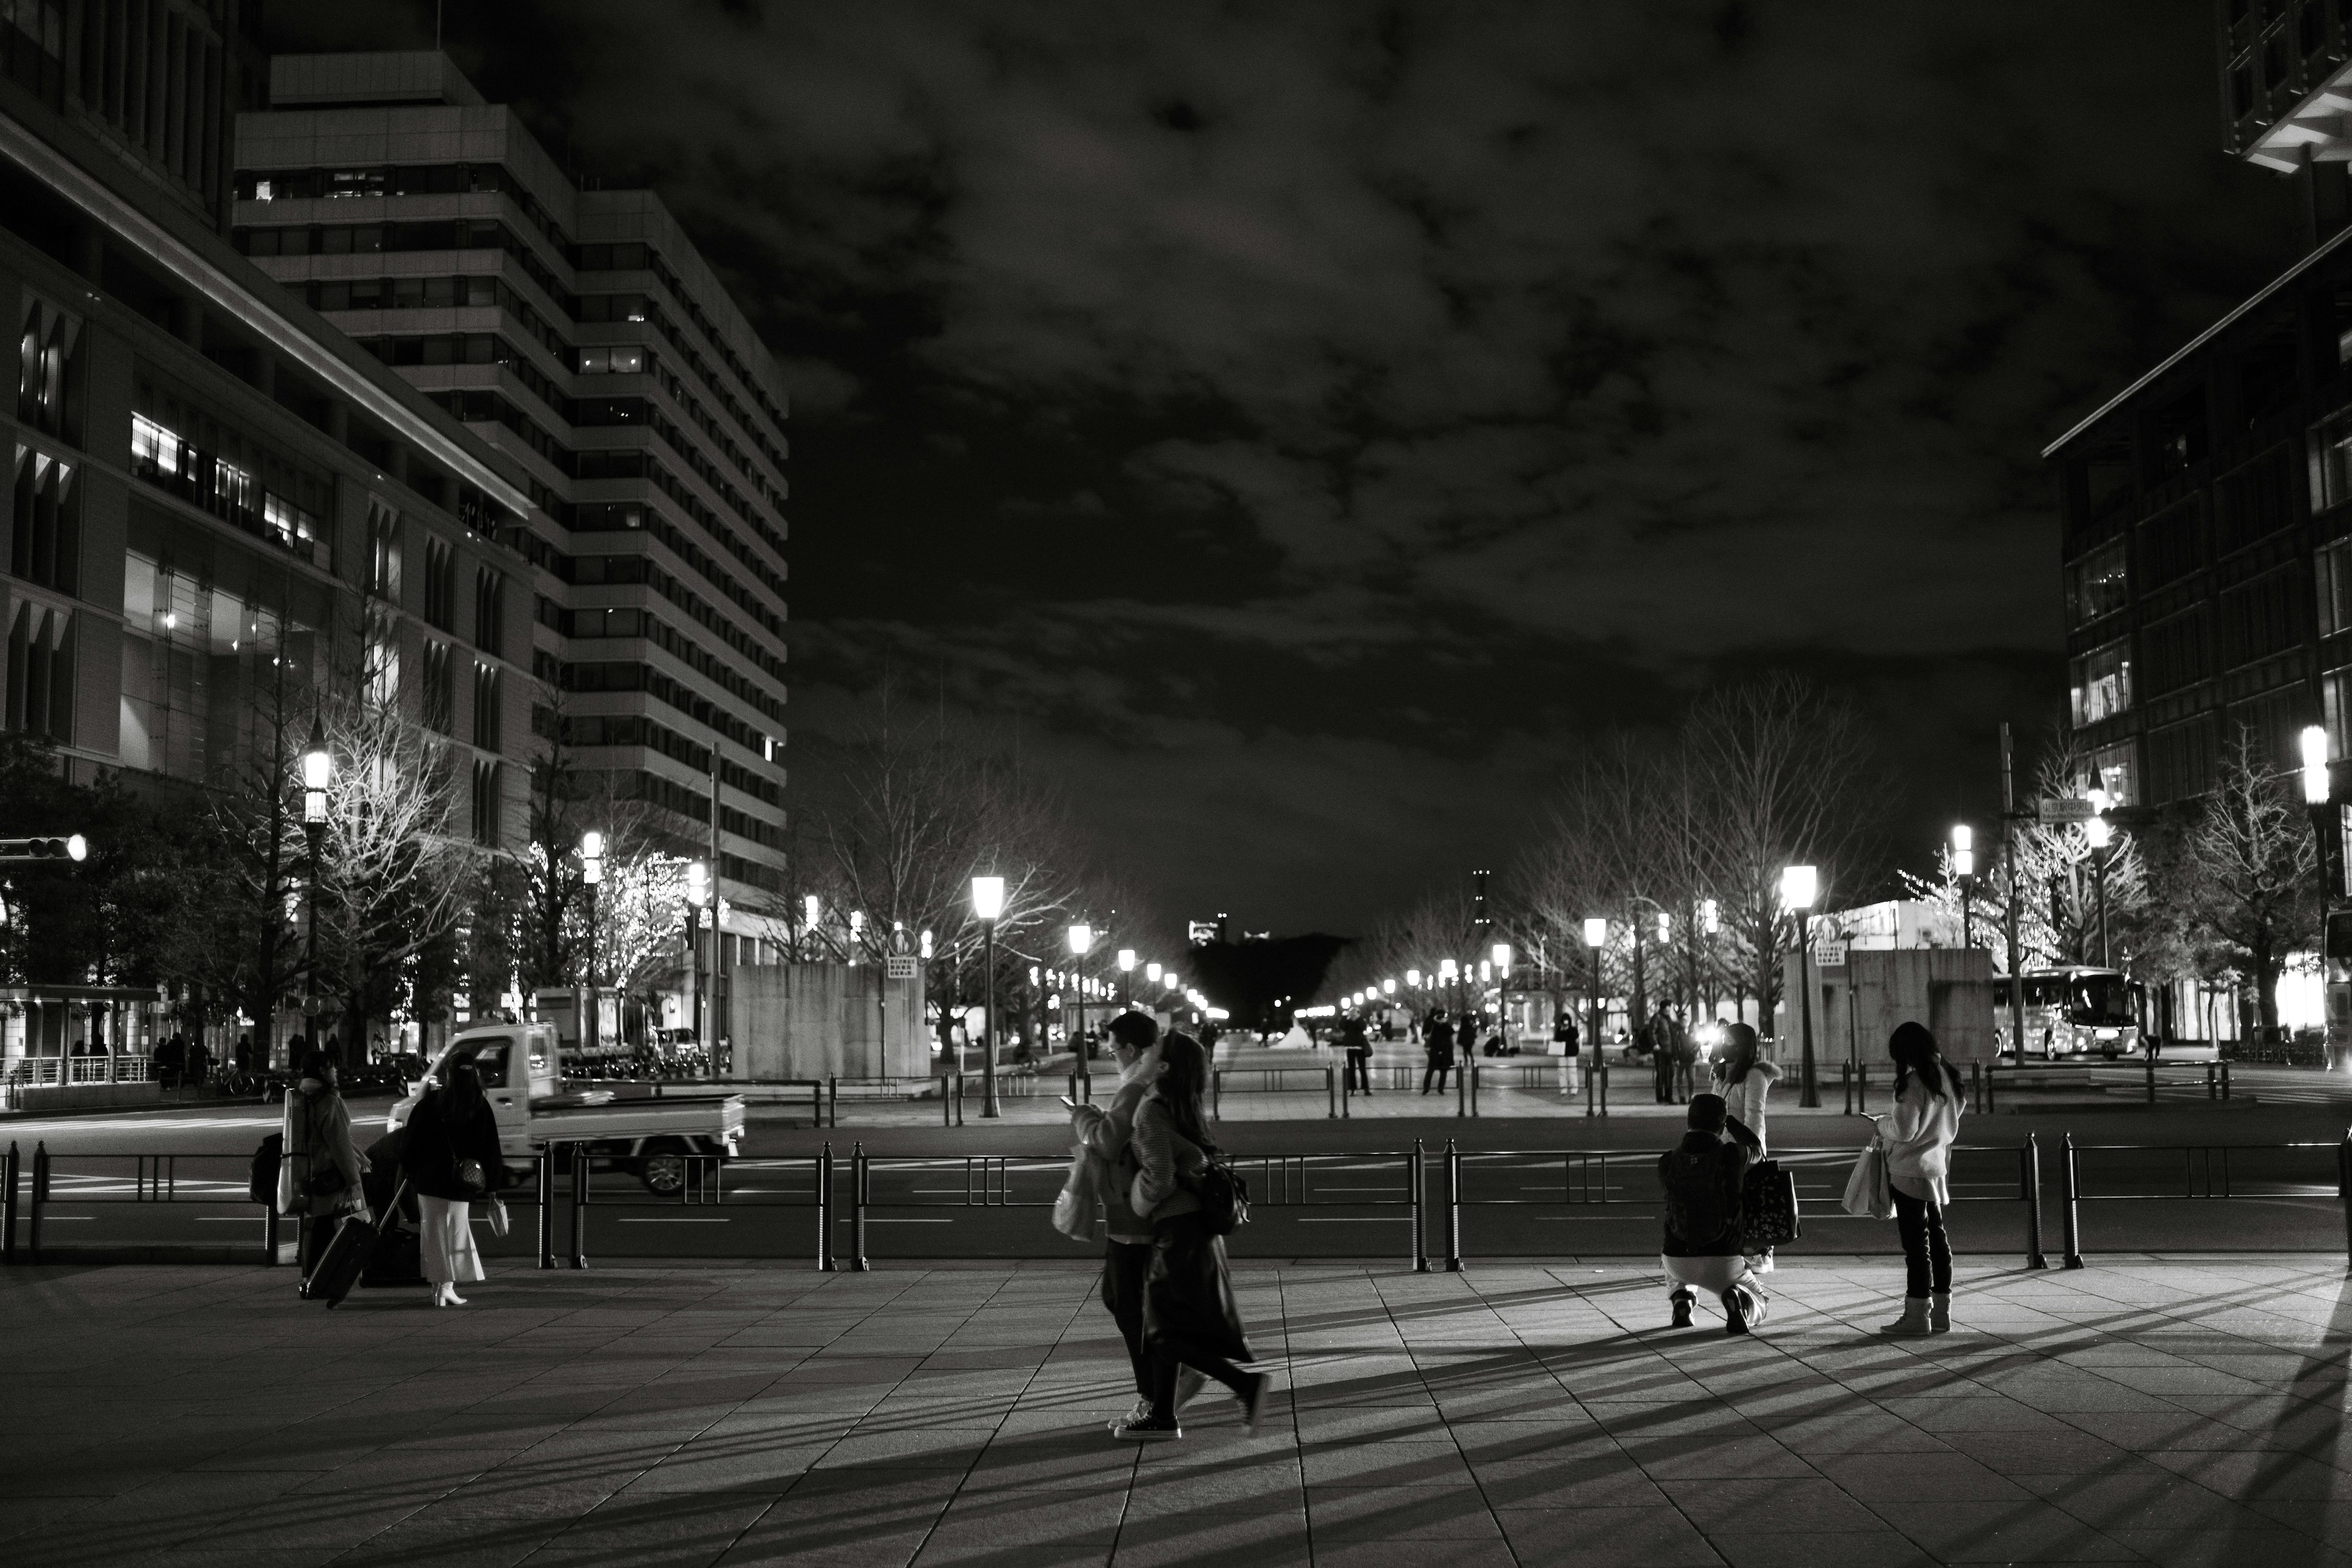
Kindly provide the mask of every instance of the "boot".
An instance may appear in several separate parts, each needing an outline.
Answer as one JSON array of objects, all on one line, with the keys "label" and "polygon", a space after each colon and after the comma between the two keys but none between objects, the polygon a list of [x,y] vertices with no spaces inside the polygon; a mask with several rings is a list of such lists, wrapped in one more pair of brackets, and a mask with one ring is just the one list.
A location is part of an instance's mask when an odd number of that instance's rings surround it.
[{"label": "boot", "polygon": [[1928,1318],[1929,1304],[1927,1299],[1906,1297],[1902,1319],[1885,1325],[1880,1331],[1884,1335],[1906,1337],[1924,1336],[1931,1332]]},{"label": "boot", "polygon": [[1950,1291],[1935,1292],[1930,1298],[1929,1317],[1929,1331],[1935,1334],[1948,1333],[1951,1329],[1950,1313]]}]

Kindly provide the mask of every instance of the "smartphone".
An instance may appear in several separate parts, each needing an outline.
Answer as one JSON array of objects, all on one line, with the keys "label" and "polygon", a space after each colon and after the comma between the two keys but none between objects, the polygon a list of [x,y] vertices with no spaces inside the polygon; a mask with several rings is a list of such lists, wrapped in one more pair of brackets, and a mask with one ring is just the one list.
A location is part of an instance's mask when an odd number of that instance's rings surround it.
[{"label": "smartphone", "polygon": [[1066,1107],[1073,1110],[1076,1108],[1077,1102],[1066,1095],[1059,1096],[1060,1100]]}]

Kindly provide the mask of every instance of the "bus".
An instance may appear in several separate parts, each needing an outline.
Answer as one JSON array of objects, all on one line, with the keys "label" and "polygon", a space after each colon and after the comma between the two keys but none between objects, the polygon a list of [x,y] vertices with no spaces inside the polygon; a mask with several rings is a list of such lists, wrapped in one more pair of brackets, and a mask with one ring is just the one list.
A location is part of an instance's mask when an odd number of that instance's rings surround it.
[{"label": "bus", "polygon": [[2323,949],[2326,1016],[2325,1042],[2328,1069],[2352,1060],[2352,909],[2330,911],[2324,926]]},{"label": "bus", "polygon": [[2000,1053],[2021,1062],[2031,1057],[2051,1059],[2095,1056],[2108,1059],[2141,1054],[2144,1047],[2145,987],[2118,970],[2091,966],[2065,966],[2025,972],[2021,976],[2025,1017],[2021,1041],[2015,1036],[2010,1017],[2013,990],[2009,977],[1995,978],[1995,1023]]}]

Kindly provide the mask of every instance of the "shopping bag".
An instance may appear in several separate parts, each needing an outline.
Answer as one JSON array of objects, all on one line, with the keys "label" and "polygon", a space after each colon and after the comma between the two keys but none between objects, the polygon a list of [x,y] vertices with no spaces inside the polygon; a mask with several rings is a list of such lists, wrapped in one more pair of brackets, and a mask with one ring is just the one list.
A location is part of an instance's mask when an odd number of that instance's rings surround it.
[{"label": "shopping bag", "polygon": [[1843,1211],[1854,1215],[1885,1219],[1894,1216],[1894,1203],[1883,1143],[1875,1137],[1859,1153],[1851,1173],[1843,1202]]},{"label": "shopping bag", "polygon": [[1055,1203],[1050,1221],[1056,1231],[1072,1239],[1087,1243],[1098,1242],[1106,1233],[1100,1184],[1100,1174],[1091,1152],[1083,1142],[1072,1145],[1072,1162],[1065,1184]]},{"label": "shopping bag", "polygon": [[502,1238],[509,1235],[510,1224],[509,1216],[502,1199],[494,1194],[488,1198],[485,1207],[486,1221],[493,1237]]},{"label": "shopping bag", "polygon": [[1795,1241],[1799,1237],[1800,1215],[1793,1173],[1784,1169],[1778,1161],[1767,1159],[1751,1165],[1744,1179],[1740,1226],[1742,1253],[1752,1255]]}]

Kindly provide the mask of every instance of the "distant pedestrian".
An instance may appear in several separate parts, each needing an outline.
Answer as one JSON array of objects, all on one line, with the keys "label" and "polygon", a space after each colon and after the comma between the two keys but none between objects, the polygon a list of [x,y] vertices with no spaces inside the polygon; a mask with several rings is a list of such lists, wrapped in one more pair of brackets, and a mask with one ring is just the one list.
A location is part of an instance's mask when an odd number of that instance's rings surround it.
[{"label": "distant pedestrian", "polygon": [[250,1034],[240,1034],[234,1054],[234,1064],[238,1073],[247,1073],[252,1070],[254,1053],[254,1044]]},{"label": "distant pedestrian", "polygon": [[403,1168],[419,1199],[421,1226],[420,1249],[423,1276],[433,1285],[433,1305],[463,1305],[456,1286],[486,1278],[470,1230],[470,1205],[494,1195],[505,1179],[497,1125],[474,1062],[468,1058],[454,1061],[445,1069],[446,1084],[427,1091],[411,1113],[403,1151]]},{"label": "distant pedestrian", "polygon": [[278,1198],[279,1213],[306,1216],[298,1259],[300,1277],[297,1294],[308,1295],[309,1280],[348,1214],[367,1212],[362,1182],[368,1167],[354,1143],[349,1113],[339,1091],[337,1068],[322,1053],[313,1052],[301,1064],[299,1082],[284,1098]]},{"label": "distant pedestrian", "polygon": [[1962,1109],[1960,1074],[1943,1058],[1932,1033],[1914,1020],[1897,1026],[1888,1047],[1896,1068],[1894,1112],[1875,1119],[1885,1154],[1906,1261],[1906,1286],[1903,1317],[1883,1328],[1885,1334],[1907,1336],[1945,1332],[1950,1328],[1951,1258],[1942,1214],[1950,1200],[1948,1182],[1950,1148],[1957,1138]]},{"label": "distant pedestrian", "polygon": [[1697,1289],[1715,1294],[1725,1308],[1727,1334],[1738,1335],[1764,1322],[1769,1302],[1741,1248],[1740,1225],[1744,1183],[1752,1158],[1748,1147],[1732,1136],[1723,1097],[1704,1093],[1694,1098],[1686,1114],[1686,1131],[1677,1147],[1661,1157],[1659,1168],[1666,1211],[1660,1264],[1672,1286],[1673,1327],[1691,1327]]},{"label": "distant pedestrian", "polygon": [[208,1079],[211,1065],[210,1051],[200,1037],[187,1045],[185,1080],[201,1089]]},{"label": "distant pedestrian", "polygon": [[1648,1054],[1654,1079],[1654,1089],[1656,1101],[1662,1104],[1675,1103],[1672,1053],[1661,1037],[1660,1024],[1664,1019],[1663,1004],[1652,1016],[1635,1021],[1633,1048]]},{"label": "distant pedestrian", "polygon": [[1443,1008],[1432,1011],[1422,1031],[1426,1064],[1421,1091],[1424,1096],[1431,1092],[1433,1082],[1439,1095],[1445,1093],[1447,1075],[1454,1064],[1455,1043],[1454,1029]]},{"label": "distant pedestrian", "polygon": [[1716,1091],[1726,1100],[1728,1117],[1752,1132],[1757,1140],[1757,1158],[1767,1156],[1769,1141],[1766,1127],[1766,1100],[1770,1088],[1781,1074],[1775,1064],[1759,1058],[1759,1042],[1756,1030],[1747,1024],[1735,1022],[1723,1026],[1724,1054],[1715,1068]]},{"label": "distant pedestrian", "polygon": [[[1106,1258],[1100,1295],[1128,1349],[1137,1397],[1132,1408],[1112,1426],[1146,1418],[1151,1414],[1153,1394],[1152,1362],[1144,1340],[1145,1290],[1152,1253],[1153,1233],[1150,1218],[1132,1206],[1133,1182],[1140,1168],[1132,1142],[1136,1113],[1157,1077],[1160,1059],[1158,1025],[1149,1015],[1129,1011],[1112,1020],[1108,1029],[1121,1076],[1108,1106],[1083,1103],[1072,1107],[1071,1119],[1076,1136],[1098,1164],[1106,1232]],[[1191,1386],[1179,1388],[1178,1406],[1200,1385],[1199,1373],[1185,1378]]]},{"label": "distant pedestrian", "polygon": [[1235,1363],[1253,1362],[1234,1295],[1223,1237],[1205,1227],[1192,1190],[1218,1147],[1208,1133],[1202,1102],[1211,1058],[1202,1044],[1181,1033],[1171,1033],[1160,1043],[1161,1061],[1136,1117],[1133,1144],[1139,1165],[1131,1202],[1138,1213],[1148,1213],[1153,1226],[1153,1250],[1146,1285],[1145,1339],[1152,1356],[1153,1409],[1143,1420],[1121,1423],[1114,1436],[1146,1441],[1181,1437],[1177,1401],[1179,1368],[1191,1367],[1227,1386],[1240,1402],[1245,1430],[1255,1432],[1271,1380],[1265,1373],[1243,1371]]},{"label": "distant pedestrian", "polygon": [[1676,1095],[1685,1103],[1700,1091],[1699,1068],[1702,1054],[1701,1042],[1696,1029],[1685,1024],[1677,1013],[1669,1011],[1667,1022],[1671,1030],[1675,1068]]},{"label": "distant pedestrian", "polygon": [[1349,1019],[1342,1029],[1341,1041],[1345,1054],[1344,1067],[1347,1086],[1360,1093],[1370,1095],[1369,1067],[1373,1049],[1364,1021],[1360,1016]]}]

